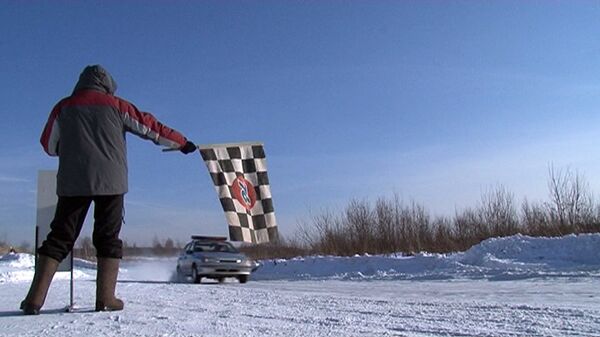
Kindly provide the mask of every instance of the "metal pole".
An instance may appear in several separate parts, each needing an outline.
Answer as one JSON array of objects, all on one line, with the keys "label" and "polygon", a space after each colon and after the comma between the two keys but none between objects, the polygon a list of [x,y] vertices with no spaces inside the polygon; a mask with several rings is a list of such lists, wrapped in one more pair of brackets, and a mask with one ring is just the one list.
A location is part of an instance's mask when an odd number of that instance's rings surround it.
[{"label": "metal pole", "polygon": [[74,262],[74,255],[72,250],[71,252],[71,256],[70,263],[71,261],[70,280],[70,305],[69,307],[72,312],[74,305],[74,280],[73,276]]},{"label": "metal pole", "polygon": [[39,227],[37,224],[35,227],[35,238],[34,257],[34,262],[35,268],[37,268],[37,264],[38,254],[37,255],[38,250],[39,240],[38,241],[39,231]]},{"label": "metal pole", "polygon": [[[231,143],[215,144],[207,144],[197,145],[197,148],[201,150],[215,148],[229,147],[246,146],[261,146],[265,144],[263,142],[255,141],[250,141],[248,142]],[[161,151],[166,152],[178,151],[180,149],[172,148],[166,148]]]}]

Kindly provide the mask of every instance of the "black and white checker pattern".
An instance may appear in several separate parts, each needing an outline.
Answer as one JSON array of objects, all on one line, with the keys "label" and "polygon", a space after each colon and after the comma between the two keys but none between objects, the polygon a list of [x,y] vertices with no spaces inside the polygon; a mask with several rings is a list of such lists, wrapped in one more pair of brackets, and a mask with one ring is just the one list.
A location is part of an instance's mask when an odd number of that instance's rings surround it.
[{"label": "black and white checker pattern", "polygon": [[[276,240],[278,236],[277,227],[268,177],[265,152],[262,144],[224,144],[200,147],[200,151],[212,179],[226,217],[229,227],[230,240],[257,243],[263,243]],[[254,206],[248,210],[234,197],[234,190],[233,183],[240,175],[253,185],[256,198]]]}]

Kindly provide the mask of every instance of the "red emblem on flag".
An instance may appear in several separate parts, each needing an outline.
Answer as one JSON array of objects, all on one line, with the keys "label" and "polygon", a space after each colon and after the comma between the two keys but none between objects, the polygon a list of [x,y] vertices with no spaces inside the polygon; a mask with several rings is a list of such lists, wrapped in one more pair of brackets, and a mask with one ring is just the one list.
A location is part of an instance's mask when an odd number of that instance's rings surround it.
[{"label": "red emblem on flag", "polygon": [[232,187],[233,197],[247,210],[251,210],[254,206],[256,202],[256,193],[253,185],[247,180],[243,176],[239,176],[233,181]]}]

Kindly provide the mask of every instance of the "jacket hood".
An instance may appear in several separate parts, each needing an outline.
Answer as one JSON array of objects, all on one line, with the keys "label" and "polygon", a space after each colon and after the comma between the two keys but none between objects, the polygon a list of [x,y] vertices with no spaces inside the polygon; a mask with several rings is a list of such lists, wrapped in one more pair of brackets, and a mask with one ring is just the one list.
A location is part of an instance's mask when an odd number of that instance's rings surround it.
[{"label": "jacket hood", "polygon": [[73,92],[76,92],[80,90],[87,89],[97,90],[113,95],[117,89],[117,85],[116,83],[108,71],[99,65],[93,65],[85,67],[82,72],[76,85]]}]

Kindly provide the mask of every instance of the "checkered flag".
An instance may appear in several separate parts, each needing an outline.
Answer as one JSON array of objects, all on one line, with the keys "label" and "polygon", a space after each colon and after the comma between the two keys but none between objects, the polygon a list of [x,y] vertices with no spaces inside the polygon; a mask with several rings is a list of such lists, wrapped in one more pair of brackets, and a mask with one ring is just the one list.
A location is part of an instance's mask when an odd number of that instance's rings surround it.
[{"label": "checkered flag", "polygon": [[210,174],[225,214],[229,227],[230,240],[257,243],[269,242],[277,239],[278,234],[267,172],[266,158],[263,145],[259,143],[241,143],[237,144],[219,144],[199,147],[201,154]]}]

